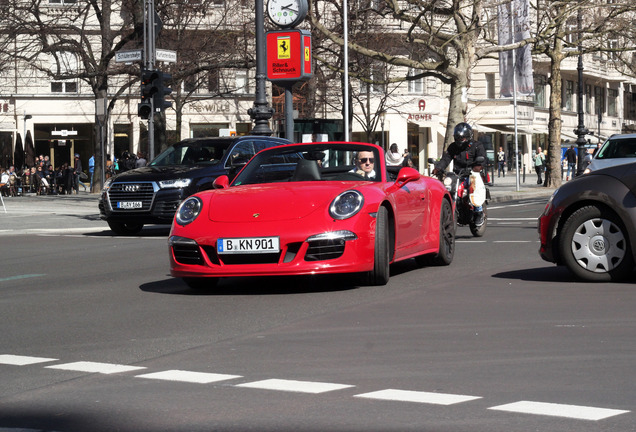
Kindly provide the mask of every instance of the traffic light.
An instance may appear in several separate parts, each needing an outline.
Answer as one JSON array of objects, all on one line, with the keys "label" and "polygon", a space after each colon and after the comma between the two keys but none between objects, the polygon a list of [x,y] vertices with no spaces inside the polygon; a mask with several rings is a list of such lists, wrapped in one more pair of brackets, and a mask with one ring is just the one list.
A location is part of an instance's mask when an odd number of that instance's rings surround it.
[{"label": "traffic light", "polygon": [[171,107],[171,102],[165,101],[165,96],[169,95],[173,92],[171,88],[166,87],[168,81],[172,79],[172,75],[159,71],[153,71],[156,73],[151,77],[152,81],[152,85],[154,108],[156,112],[165,110],[167,108]]},{"label": "traffic light", "polygon": [[167,81],[171,80],[171,75],[157,70],[143,70],[141,80],[141,101],[138,105],[138,115],[143,119],[148,119],[152,112],[159,112],[171,107],[172,103],[164,101],[166,96],[172,93],[172,89],[165,87]]},{"label": "traffic light", "polygon": [[138,105],[138,116],[143,119],[148,119],[152,110],[151,102],[152,94],[152,85],[151,78],[153,71],[143,70],[141,78],[141,101]]}]

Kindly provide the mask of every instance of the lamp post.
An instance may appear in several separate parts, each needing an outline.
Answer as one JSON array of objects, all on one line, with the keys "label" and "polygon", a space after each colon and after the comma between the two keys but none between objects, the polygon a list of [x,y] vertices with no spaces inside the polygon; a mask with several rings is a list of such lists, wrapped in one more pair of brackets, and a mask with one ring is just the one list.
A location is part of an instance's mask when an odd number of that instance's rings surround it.
[{"label": "lamp post", "polygon": [[269,119],[273,116],[274,110],[268,105],[265,88],[266,83],[266,52],[264,28],[264,0],[255,0],[256,60],[256,75],[255,79],[256,93],[253,107],[247,111],[255,124],[252,134],[271,136],[273,132],[269,126]]},{"label": "lamp post", "polygon": [[379,114],[380,121],[381,125],[381,147],[385,150],[386,150],[385,145],[385,130],[384,128],[386,115],[386,111],[382,110]]},{"label": "lamp post", "polygon": [[578,77],[578,93],[577,97],[578,121],[578,125],[574,132],[577,136],[576,143],[578,147],[577,164],[577,176],[582,174],[584,170],[584,164],[583,166],[586,140],[585,139],[585,135],[589,134],[589,130],[585,127],[584,122],[583,99],[584,92],[583,77],[583,60],[581,36],[582,18],[580,8],[577,14],[578,44],[578,63],[577,67]]}]

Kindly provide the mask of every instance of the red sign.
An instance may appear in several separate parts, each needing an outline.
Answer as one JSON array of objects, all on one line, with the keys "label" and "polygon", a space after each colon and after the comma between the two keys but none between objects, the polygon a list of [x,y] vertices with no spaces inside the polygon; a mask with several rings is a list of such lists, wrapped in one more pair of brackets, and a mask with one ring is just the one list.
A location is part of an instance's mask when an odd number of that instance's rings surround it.
[{"label": "red sign", "polygon": [[296,30],[271,31],[266,34],[267,56],[267,78],[271,81],[292,81],[307,80],[312,77],[311,54],[311,35],[308,31],[295,29]]}]

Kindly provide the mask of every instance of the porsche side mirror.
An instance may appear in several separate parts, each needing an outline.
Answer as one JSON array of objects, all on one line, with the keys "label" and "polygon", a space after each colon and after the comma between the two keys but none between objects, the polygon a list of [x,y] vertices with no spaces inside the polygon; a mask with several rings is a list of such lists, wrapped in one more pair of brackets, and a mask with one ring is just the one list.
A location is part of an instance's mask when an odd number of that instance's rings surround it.
[{"label": "porsche side mirror", "polygon": [[400,188],[406,184],[410,182],[419,180],[421,178],[421,174],[416,169],[409,167],[403,167],[399,172],[396,180],[394,184],[390,186],[387,190],[387,192],[396,190]]},{"label": "porsche side mirror", "polygon": [[213,188],[216,189],[224,189],[229,188],[229,178],[227,175],[223,175],[218,177],[213,181]]}]

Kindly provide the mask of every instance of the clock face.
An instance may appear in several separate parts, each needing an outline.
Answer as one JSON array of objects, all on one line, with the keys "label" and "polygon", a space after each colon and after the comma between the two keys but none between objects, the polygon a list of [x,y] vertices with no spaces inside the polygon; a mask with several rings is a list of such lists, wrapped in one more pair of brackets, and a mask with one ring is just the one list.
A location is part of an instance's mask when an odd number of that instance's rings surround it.
[{"label": "clock face", "polygon": [[307,13],[307,5],[306,0],[269,0],[267,6],[267,12],[272,22],[281,27],[293,27],[302,21],[305,17]]}]

